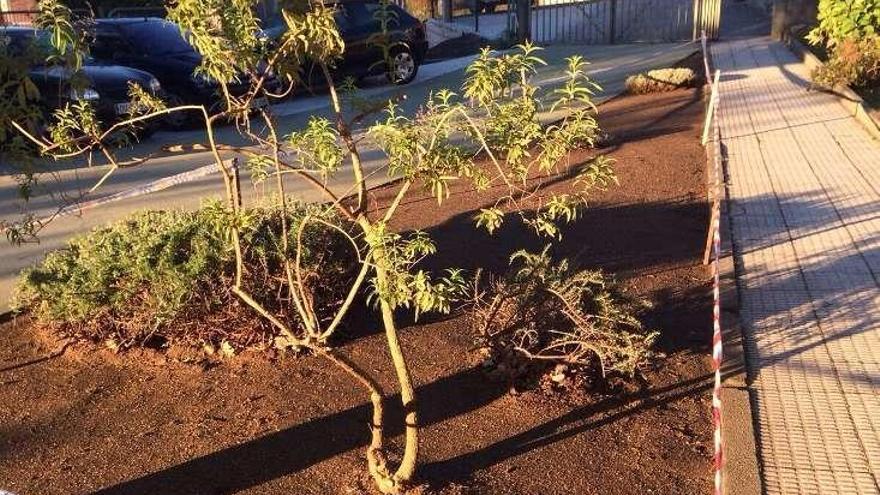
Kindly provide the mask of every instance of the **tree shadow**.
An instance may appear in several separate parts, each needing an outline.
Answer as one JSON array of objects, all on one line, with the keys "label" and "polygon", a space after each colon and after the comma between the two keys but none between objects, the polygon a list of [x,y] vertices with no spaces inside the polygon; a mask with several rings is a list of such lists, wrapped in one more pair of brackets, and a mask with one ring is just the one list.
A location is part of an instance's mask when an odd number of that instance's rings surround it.
[{"label": "tree shadow", "polygon": [[[364,425],[371,413],[368,403],[302,423],[292,427],[97,491],[101,495],[154,493],[197,494],[238,492],[305,469],[317,463],[369,444],[368,432]],[[693,262],[699,257],[700,243],[687,242],[703,238],[708,209],[701,202],[659,203],[609,206],[589,212],[570,228],[556,255],[580,255],[580,262],[604,251],[602,266],[611,269],[637,271],[650,266],[670,266]],[[494,445],[425,466],[424,476],[430,483],[451,477],[462,479],[481,469],[528,450],[543,447],[590,429],[596,428],[687,395],[703,393],[711,378],[707,375],[680,383],[654,389],[648,387],[634,393],[607,398],[572,411]],[[456,215],[431,230],[431,234],[441,246],[431,264],[446,266],[451,263],[468,268],[485,267],[498,271],[505,270],[510,250],[525,237],[524,226],[511,223],[494,236],[475,235],[470,212]],[[427,427],[478,410],[508,393],[508,384],[491,382],[481,368],[468,368],[420,387],[417,391],[422,424]],[[663,307],[646,316],[650,326],[662,331],[658,349],[668,353],[689,347],[695,352],[708,352],[709,337],[700,338],[700,324],[707,324],[711,315],[706,289],[701,287],[685,294],[668,293],[662,294]],[[667,236],[653,225],[667,225],[674,218],[684,233],[662,250],[658,245],[647,259],[642,259],[644,245],[626,240],[639,223],[638,236],[660,239]],[[400,434],[403,416],[398,395],[387,397],[388,416],[386,433],[390,437]],[[694,317],[681,324],[669,325],[670,319],[681,321],[677,312],[686,308]],[[601,236],[590,234],[601,224],[608,225],[610,217],[619,227],[606,229]],[[543,246],[537,239],[532,248]]]},{"label": "tree shadow", "polygon": [[[153,493],[173,493],[177,495],[195,495],[235,493],[307,468],[319,462],[357,448],[365,448],[370,441],[366,423],[371,414],[370,405],[364,404],[313,420],[149,474],[96,491],[95,495],[117,495]],[[458,415],[465,414],[495,400],[508,390],[501,386],[488,386],[482,370],[471,368],[418,388],[422,424],[428,426]],[[387,421],[386,434],[390,437],[402,433],[403,416],[398,395],[387,397]]]}]

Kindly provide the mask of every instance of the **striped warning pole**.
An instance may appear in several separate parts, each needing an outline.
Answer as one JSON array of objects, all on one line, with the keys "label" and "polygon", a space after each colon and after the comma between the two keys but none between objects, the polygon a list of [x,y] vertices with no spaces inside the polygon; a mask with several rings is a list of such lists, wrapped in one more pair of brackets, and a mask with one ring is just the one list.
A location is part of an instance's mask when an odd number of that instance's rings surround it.
[{"label": "striped warning pole", "polygon": [[701,34],[701,41],[705,74],[710,85],[710,101],[707,111],[702,143],[706,145],[711,141],[711,177],[713,183],[711,217],[703,263],[708,264],[711,256],[713,276],[713,318],[712,363],[714,382],[712,397],[712,412],[714,431],[714,454],[713,459],[714,481],[714,495],[722,495],[723,489],[722,471],[724,462],[722,437],[721,368],[723,357],[720,291],[720,270],[721,236],[720,232],[721,210],[721,200],[723,196],[723,178],[719,120],[715,115],[719,114],[718,108],[720,104],[720,71],[716,69],[714,81],[710,76],[708,41],[705,30]]},{"label": "striped warning pole", "polygon": [[[714,495],[722,495],[722,471],[724,462],[722,436],[721,369],[723,358],[721,314],[720,278],[721,236],[721,202],[724,197],[721,140],[719,123],[717,117],[713,125],[712,159],[714,166],[714,182],[712,218],[713,232],[713,328],[712,363],[714,375],[714,383],[712,399],[712,412],[714,427]],[[716,81],[712,89],[717,108],[720,101],[718,78],[719,71],[716,71]]]},{"label": "striped warning pole", "polygon": [[714,383],[712,399],[712,412],[714,427],[714,495],[722,495],[722,475],[723,459],[722,436],[721,383],[721,367],[723,356],[722,338],[720,316],[720,253],[721,243],[719,223],[720,219],[720,208],[715,208],[713,214],[717,217],[714,219],[713,246],[714,253],[713,266],[713,334],[712,364],[714,373]]}]

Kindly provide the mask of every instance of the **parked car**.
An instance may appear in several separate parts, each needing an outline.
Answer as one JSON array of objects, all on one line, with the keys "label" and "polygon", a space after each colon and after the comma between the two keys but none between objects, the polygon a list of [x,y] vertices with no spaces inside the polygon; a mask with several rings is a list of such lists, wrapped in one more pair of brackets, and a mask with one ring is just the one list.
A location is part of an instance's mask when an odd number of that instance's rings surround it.
[{"label": "parked car", "polygon": [[[375,36],[381,33],[381,26],[376,16],[380,6],[378,0],[341,0],[332,4],[337,9],[335,19],[341,35],[345,42],[345,51],[342,59],[333,70],[339,76],[360,78],[371,75],[386,75],[391,83],[398,84],[407,84],[415,78],[427,51],[428,45],[424,24],[401,8],[395,5],[388,6],[396,15],[396,21],[389,29],[390,60],[386,62],[382,49],[375,41]],[[264,35],[273,40],[278,40],[286,30],[286,25],[281,23],[264,30]],[[312,82],[320,82],[321,78],[312,77]],[[306,71],[313,76],[319,71]]]},{"label": "parked car", "polygon": [[[134,82],[155,96],[160,96],[161,86],[158,80],[150,73],[128,67],[100,63],[90,58],[86,58],[82,71],[89,85],[84,89],[74,89],[71,84],[72,72],[64,67],[47,65],[46,58],[49,52],[50,43],[49,32],[23,26],[0,27],[0,38],[4,39],[9,55],[30,58],[30,64],[29,77],[39,91],[41,102],[45,111],[49,113],[72,101],[85,100],[91,102],[99,121],[105,125],[117,122],[125,117],[129,111],[129,83]],[[155,128],[149,127],[142,130],[141,136],[151,133]]]},{"label": "parked car", "polygon": [[[452,4],[457,8],[469,9],[471,13],[483,12],[487,14],[494,13],[498,5],[502,4],[502,0],[461,0]],[[536,2],[532,1],[532,5]],[[505,0],[503,3],[507,3]]]},{"label": "parked car", "polygon": [[[178,25],[160,18],[112,18],[95,20],[91,50],[91,55],[96,59],[138,68],[154,74],[161,81],[168,105],[197,104],[212,108],[224,103],[219,93],[219,85],[208,78],[195,74],[195,70],[201,63],[202,57],[183,36]],[[167,123],[173,128],[187,127],[193,118],[193,113],[174,112],[170,114]],[[249,81],[243,81],[229,87],[232,96],[240,96],[249,90]],[[264,86],[271,91],[277,89],[278,82],[273,77]]]}]

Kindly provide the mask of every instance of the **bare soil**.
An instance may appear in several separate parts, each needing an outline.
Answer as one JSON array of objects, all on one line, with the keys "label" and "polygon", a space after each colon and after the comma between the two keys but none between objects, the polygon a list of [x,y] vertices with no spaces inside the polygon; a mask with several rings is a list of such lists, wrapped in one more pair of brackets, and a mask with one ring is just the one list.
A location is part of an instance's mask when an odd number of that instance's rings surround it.
[{"label": "bare soil", "polygon": [[[614,273],[632,291],[655,302],[646,324],[662,333],[658,348],[662,356],[640,382],[612,391],[567,396],[545,390],[518,391],[487,378],[471,348],[471,335],[462,315],[409,324],[401,333],[417,382],[423,425],[423,491],[451,494],[700,494],[709,492],[711,447],[709,349],[711,325],[708,273],[700,263],[708,219],[705,183],[705,155],[698,138],[703,105],[698,90],[680,90],[668,93],[614,99],[601,107],[600,121],[612,138],[601,152],[614,156],[621,185],[594,196],[590,211],[564,231],[564,241],[552,251],[585,267],[600,267]],[[58,356],[46,357],[57,345],[20,318],[0,325],[0,488],[22,494],[149,494],[204,495],[242,493],[265,494],[371,494],[363,472],[369,410],[361,388],[346,376],[314,357],[240,355],[216,367],[197,367],[148,350],[118,355],[103,349],[72,346]],[[440,247],[430,266],[504,270],[510,253],[532,237],[513,221],[493,236],[474,230],[471,216],[490,199],[459,186],[442,210],[427,194],[414,194],[401,209],[395,229],[427,229]],[[374,331],[351,331],[343,349],[350,357],[380,375],[387,390],[395,390],[384,338]],[[401,413],[389,399],[391,432],[399,437]],[[374,191],[377,210],[395,192],[394,184]],[[351,326],[371,327],[372,318],[366,316]],[[552,187],[565,188],[570,179],[562,178]]]}]

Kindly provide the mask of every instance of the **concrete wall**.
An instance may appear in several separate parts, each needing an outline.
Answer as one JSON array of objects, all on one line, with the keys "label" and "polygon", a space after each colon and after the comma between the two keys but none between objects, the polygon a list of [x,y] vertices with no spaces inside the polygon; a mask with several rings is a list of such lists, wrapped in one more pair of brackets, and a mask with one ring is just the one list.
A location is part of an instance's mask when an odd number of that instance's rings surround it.
[{"label": "concrete wall", "polygon": [[5,11],[27,11],[36,9],[37,0],[2,0],[0,3],[0,10]]},{"label": "concrete wall", "polygon": [[782,39],[785,32],[792,26],[807,24],[815,24],[817,17],[818,0],[774,0],[773,7],[771,35],[776,39]]},{"label": "concrete wall", "polygon": [[36,0],[9,0],[11,10],[35,10],[37,5]]}]

